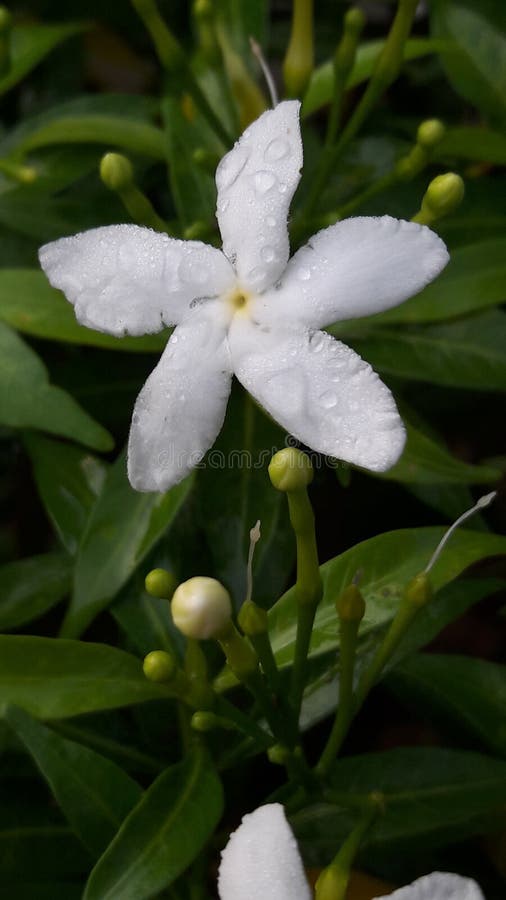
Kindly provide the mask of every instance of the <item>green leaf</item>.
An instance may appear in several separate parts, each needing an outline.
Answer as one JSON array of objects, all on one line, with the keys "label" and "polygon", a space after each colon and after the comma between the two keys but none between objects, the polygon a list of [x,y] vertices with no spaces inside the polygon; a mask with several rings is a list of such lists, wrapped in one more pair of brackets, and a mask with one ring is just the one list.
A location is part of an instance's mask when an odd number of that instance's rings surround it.
[{"label": "green leaf", "polygon": [[498,755],[506,756],[506,725],[504,715],[506,707],[506,666],[484,660],[455,655],[418,654],[405,660],[389,674],[387,683],[403,699],[408,701],[410,708],[417,707],[426,715],[432,716],[445,727],[455,725],[481,741],[486,748]]},{"label": "green leaf", "polygon": [[495,310],[449,323],[423,327],[414,330],[380,328],[366,332],[358,338],[347,337],[346,341],[378,371],[405,378],[454,387],[497,391],[506,390],[506,313]]},{"label": "green leaf", "polygon": [[108,472],[103,488],[92,510],[76,561],[74,594],[61,633],[67,637],[77,637],[96,615],[107,606],[174,520],[192,488],[193,476],[189,477],[165,494],[141,493],[133,490],[127,479],[125,454],[123,452]]},{"label": "green leaf", "polygon": [[9,630],[25,624],[40,616],[55,605],[70,592],[72,580],[72,564],[66,554],[58,553],[48,553],[10,563],[0,567],[0,630]]},{"label": "green leaf", "polygon": [[222,813],[223,803],[222,787],[209,758],[201,749],[188,754],[182,763],[168,769],[151,785],[138,805],[125,821],[119,832],[92,872],[84,896],[84,900],[112,900],[119,897],[123,900],[142,900],[153,896],[173,882],[175,878],[189,866],[211,835]]},{"label": "green leaf", "polygon": [[2,424],[19,428],[34,428],[71,438],[97,450],[110,450],[113,443],[110,434],[86,413],[67,392],[49,383],[46,369],[42,361],[32,349],[11,329],[0,323],[0,420]]},{"label": "green leaf", "polygon": [[446,129],[442,139],[433,152],[435,160],[443,160],[449,157],[453,157],[481,162],[485,161],[497,165],[506,165],[506,138],[504,134],[481,127],[459,127]]},{"label": "green leaf", "polygon": [[[365,801],[370,791],[381,791],[385,798],[385,811],[366,834],[363,845],[370,861],[374,851],[389,850],[400,855],[406,848],[416,846],[418,853],[424,847],[437,847],[489,828],[506,801],[506,763],[478,754],[428,747],[405,748],[344,759],[335,764],[331,776],[332,788],[345,799],[349,795],[351,804],[361,798]],[[308,864],[325,864],[356,822],[353,815],[342,806],[320,803],[296,813],[291,820]]]},{"label": "green leaf", "polygon": [[268,476],[267,467],[273,454],[285,446],[285,435],[277,425],[260,410],[242,389],[234,389],[229,402],[225,423],[219,438],[204,462],[205,470],[199,473],[199,498],[202,505],[203,523],[217,575],[230,589],[238,604],[244,599],[246,587],[246,572],[249,544],[249,534],[257,519],[261,519],[261,540],[256,546],[253,567],[254,598],[260,605],[269,606],[285,587],[294,562],[294,539],[288,523],[286,496],[273,489]]},{"label": "green leaf", "polygon": [[[429,527],[414,529],[403,529],[382,534],[360,543],[346,552],[324,564],[320,569],[324,588],[323,599],[317,612],[312,636],[311,657],[335,650],[338,644],[338,632],[334,601],[348,584],[359,570],[362,574],[360,587],[366,602],[366,613],[360,629],[360,642],[365,645],[372,634],[389,623],[398,607],[404,589],[408,581],[426,566],[445,529]],[[431,572],[431,581],[435,592],[454,579],[471,564],[488,556],[506,554],[506,537],[480,532],[461,530],[454,534]],[[292,587],[276,604],[269,613],[271,637],[278,661],[283,665],[291,664],[296,628],[295,593]]]},{"label": "green leaf", "polygon": [[186,227],[197,221],[212,222],[216,200],[216,189],[213,176],[205,172],[193,162],[191,150],[202,147],[207,150],[209,143],[209,137],[199,117],[193,122],[189,122],[184,116],[179,99],[167,98],[163,105],[169,167],[169,174],[172,197],[180,223]]},{"label": "green leaf", "polygon": [[151,700],[172,698],[173,694],[169,688],[150,682],[144,677],[140,660],[122,651],[106,645],[22,635],[0,635],[0,708],[6,704],[18,705],[37,718],[46,719],[66,718],[94,711],[126,706]]},{"label": "green leaf", "polygon": [[51,287],[44,274],[40,271],[29,269],[1,269],[0,274],[0,319],[19,331],[40,338],[126,351],[158,351],[164,348],[167,338],[167,332],[143,337],[129,337],[116,338],[77,324],[73,307],[61,292]]},{"label": "green leaf", "polygon": [[31,459],[33,472],[38,491],[47,513],[66,550],[72,554],[76,552],[88,518],[97,496],[102,488],[106,472],[106,465],[97,458],[76,446],[34,434],[26,435],[24,442]]},{"label": "green leaf", "polygon": [[431,7],[431,25],[434,36],[447,41],[448,45],[440,54],[449,79],[453,86],[461,95],[494,121],[504,122],[506,118],[506,9],[503,3],[498,3],[494,0],[480,0],[479,5],[472,0],[433,0]]},{"label": "green leaf", "polygon": [[74,831],[94,857],[98,857],[112,840],[124,819],[140,799],[142,792],[138,784],[114,763],[95,752],[72,741],[67,740],[38,722],[21,709],[11,706],[3,709],[3,717],[31,755],[47,782],[54,796]]},{"label": "green leaf", "polygon": [[[303,101],[302,114],[304,118],[310,115],[331,101],[333,92],[333,65],[331,60],[315,68]],[[348,78],[347,87],[349,90],[370,78],[385,42],[380,40],[361,43],[358,48],[355,63]],[[407,41],[404,46],[404,60],[407,61],[415,59],[441,51],[446,45],[444,41],[424,38],[415,38]]]},{"label": "green leaf", "polygon": [[70,115],[54,120],[27,136],[18,146],[18,152],[27,153],[40,148],[57,144],[96,143],[138,154],[157,160],[165,161],[165,145],[163,133],[159,128],[141,121],[135,121],[122,116],[94,114]]},{"label": "green leaf", "polygon": [[53,25],[26,25],[13,27],[10,39],[10,52],[11,56],[9,70],[0,79],[0,95],[4,93],[17,84],[34,68],[57,46],[68,38],[83,32],[88,27],[81,23]]},{"label": "green leaf", "polygon": [[405,422],[407,434],[407,440],[405,448],[399,462],[392,468],[386,472],[380,477],[405,483],[426,484],[442,483],[467,484],[485,484],[497,481],[500,477],[500,471],[488,466],[480,466],[467,464],[451,456],[445,448],[409,423]]},{"label": "green leaf", "polygon": [[371,324],[396,323],[423,323],[436,322],[461,316],[503,303],[505,295],[504,286],[506,275],[506,238],[499,237],[491,240],[479,241],[469,245],[460,247],[452,251],[450,261],[441,275],[421,292],[394,309],[367,319]]}]

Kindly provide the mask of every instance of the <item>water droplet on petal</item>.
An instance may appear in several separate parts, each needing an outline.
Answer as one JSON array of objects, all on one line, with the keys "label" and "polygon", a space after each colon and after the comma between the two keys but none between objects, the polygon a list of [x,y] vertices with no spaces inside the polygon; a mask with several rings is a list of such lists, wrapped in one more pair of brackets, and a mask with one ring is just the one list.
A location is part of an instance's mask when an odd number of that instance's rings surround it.
[{"label": "water droplet on petal", "polygon": [[223,213],[228,209],[230,205],[230,201],[227,199],[225,199],[218,204],[218,212]]},{"label": "water droplet on petal", "polygon": [[278,188],[279,192],[283,194],[284,193],[287,191],[287,184],[283,182],[280,182],[278,186]]},{"label": "water droplet on petal", "polygon": [[268,171],[260,170],[255,174],[254,179],[255,190],[259,193],[263,194],[270,190],[275,185],[277,180],[275,175]]},{"label": "water droplet on petal", "polygon": [[324,347],[325,343],[325,337],[323,333],[319,332],[315,332],[311,337],[309,343],[309,349],[314,353],[318,353],[322,351]]},{"label": "water droplet on petal", "polygon": [[261,247],[260,255],[262,259],[266,262],[272,262],[275,258],[276,254],[273,248],[268,246]]},{"label": "water droplet on petal", "polygon": [[330,409],[334,407],[337,403],[337,396],[331,391],[325,391],[319,399],[321,404],[324,409]]},{"label": "water droplet on petal", "polygon": [[305,267],[299,267],[297,270],[296,274],[298,279],[302,281],[306,281],[310,279],[311,275],[311,270]]},{"label": "water droplet on petal", "polygon": [[275,227],[277,223],[275,218],[272,216],[268,216],[266,219],[266,224],[271,228]]},{"label": "water droplet on petal", "polygon": [[222,159],[216,171],[216,183],[219,190],[229,188],[237,179],[243,170],[249,158],[249,154],[246,150],[236,147]]},{"label": "water droplet on petal", "polygon": [[271,161],[277,161],[289,155],[290,149],[288,142],[282,139],[276,138],[269,143],[264,154],[265,159]]}]

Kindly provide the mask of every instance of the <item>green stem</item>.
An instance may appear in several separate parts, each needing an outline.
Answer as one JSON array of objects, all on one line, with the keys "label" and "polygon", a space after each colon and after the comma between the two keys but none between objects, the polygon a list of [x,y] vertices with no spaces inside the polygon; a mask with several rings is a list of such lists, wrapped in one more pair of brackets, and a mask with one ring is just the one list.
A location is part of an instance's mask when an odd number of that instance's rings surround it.
[{"label": "green stem", "polygon": [[339,685],[339,699],[335,719],[327,742],[316,768],[316,773],[321,777],[326,775],[340,748],[347,732],[349,723],[353,713],[353,683],[358,635],[359,622],[351,621],[341,622]]},{"label": "green stem", "polygon": [[399,0],[396,14],[382,51],[377,62],[375,69],[366,89],[336,144],[332,147],[330,152],[323,155],[321,165],[316,174],[314,184],[308,200],[305,212],[310,214],[318,201],[321,191],[331,175],[336,163],[351,140],[360,129],[381,96],[398,75],[402,64],[404,47],[410,33],[418,0]]},{"label": "green stem", "polygon": [[234,725],[235,729],[253,740],[255,744],[267,749],[272,743],[272,738],[266,731],[259,726],[253,717],[249,716],[244,713],[223,697],[219,697],[216,702],[215,711],[222,717]]},{"label": "green stem", "polygon": [[332,863],[321,873],[316,884],[315,900],[345,900],[351,872],[351,868],[365,836],[370,828],[382,807],[382,797],[378,794],[372,794],[369,799],[368,809],[364,813],[362,818],[341,846]]},{"label": "green stem", "polygon": [[189,93],[199,110],[204,115],[215,132],[226,147],[230,146],[234,142],[219,118],[215,113],[198,83],[190,67],[188,55],[170,30],[161,16],[154,0],[131,0],[132,4],[143,21],[151,36],[160,61],[170,76],[179,75],[179,83]]},{"label": "green stem", "polygon": [[296,490],[287,492],[290,519],[296,538],[297,560],[297,576],[295,588],[297,603],[297,628],[291,689],[292,704],[298,721],[305,682],[306,666],[315,614],[322,595],[322,586],[317,551],[313,512],[306,488]]}]

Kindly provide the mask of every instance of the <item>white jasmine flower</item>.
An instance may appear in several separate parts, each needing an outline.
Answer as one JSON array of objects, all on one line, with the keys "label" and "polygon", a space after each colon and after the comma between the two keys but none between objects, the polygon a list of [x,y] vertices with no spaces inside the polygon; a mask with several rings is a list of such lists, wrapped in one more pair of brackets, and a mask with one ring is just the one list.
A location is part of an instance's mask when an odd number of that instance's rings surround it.
[{"label": "white jasmine flower", "polygon": [[444,243],[426,227],[390,218],[353,217],[319,232],[289,260],[287,219],[290,202],[299,180],[302,160],[298,101],[286,101],[259,116],[217,167],[217,217],[223,240],[223,252],[199,242],[178,240],[132,224],[103,227],[44,245],[39,260],[52,285],[64,291],[82,324],[116,336],[154,333],[169,325],[177,325],[159,362],[137,398],[130,431],[128,469],[132,486],[141,491],[165,491],[184,477],[212,445],[222,426],[233,373],[273,418],[298,439],[315,450],[379,472],[390,468],[401,454],[406,436],[392,396],[368,364],[349,348],[318,329],[337,321],[373,314],[399,304],[435,278],[449,259]]},{"label": "white jasmine flower", "polygon": [[[268,804],[243,817],[242,823],[231,836],[223,852],[219,871],[218,892],[221,900],[310,900],[312,894],[307,881],[294,836],[285,818],[283,807],[279,804]],[[435,872],[389,894],[393,900],[485,900],[481,891],[475,881],[454,874]]]}]

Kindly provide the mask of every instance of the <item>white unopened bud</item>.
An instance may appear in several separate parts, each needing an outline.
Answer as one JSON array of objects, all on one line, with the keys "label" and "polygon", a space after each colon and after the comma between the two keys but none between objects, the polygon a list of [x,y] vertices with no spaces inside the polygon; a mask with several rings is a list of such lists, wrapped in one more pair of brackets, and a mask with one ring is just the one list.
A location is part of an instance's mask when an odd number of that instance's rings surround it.
[{"label": "white unopened bud", "polygon": [[217,637],[225,631],[231,619],[232,611],[231,599],[227,591],[219,581],[209,577],[200,576],[192,578],[178,586],[173,596],[171,606],[173,621],[177,628],[187,637],[199,640]]}]

